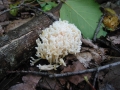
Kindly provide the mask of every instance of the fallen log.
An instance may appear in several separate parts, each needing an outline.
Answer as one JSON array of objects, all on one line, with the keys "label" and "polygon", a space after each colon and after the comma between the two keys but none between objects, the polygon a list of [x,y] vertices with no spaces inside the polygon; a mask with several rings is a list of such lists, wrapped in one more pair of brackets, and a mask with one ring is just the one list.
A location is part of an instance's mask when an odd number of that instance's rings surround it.
[{"label": "fallen log", "polygon": [[[47,27],[52,24],[53,20],[51,19],[47,16],[43,14],[42,15],[34,17],[33,19],[21,26],[11,31],[10,31],[5,35],[0,37],[0,79],[4,76],[4,72],[11,69],[12,70],[14,69],[22,62],[29,59],[34,52],[31,51],[35,48],[36,42],[37,37],[38,39],[40,32],[41,34],[41,30]],[[52,10],[51,9],[51,13],[56,16],[57,15],[58,17],[59,10],[61,6],[60,4],[58,7],[57,7]]]}]

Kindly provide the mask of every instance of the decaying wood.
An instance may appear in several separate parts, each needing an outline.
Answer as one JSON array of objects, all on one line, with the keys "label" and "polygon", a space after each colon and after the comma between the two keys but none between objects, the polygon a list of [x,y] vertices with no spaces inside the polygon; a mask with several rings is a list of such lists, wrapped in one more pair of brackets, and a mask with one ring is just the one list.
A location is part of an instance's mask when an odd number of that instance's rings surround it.
[{"label": "decaying wood", "polygon": [[[4,74],[3,73],[4,71],[9,70],[10,70],[10,68],[14,69],[17,66],[23,61],[28,60],[26,59],[30,58],[33,53],[34,52],[31,52],[34,48],[36,44],[36,42],[35,42],[41,32],[41,30],[47,27],[51,24],[52,24],[53,20],[48,17],[49,16],[44,15],[40,15],[35,17],[31,20],[25,24],[14,30],[10,31],[5,35],[0,37],[0,73],[1,71],[0,76],[0,80]],[[52,10],[51,12],[55,15],[57,14],[61,6],[61,5],[57,7]]]}]

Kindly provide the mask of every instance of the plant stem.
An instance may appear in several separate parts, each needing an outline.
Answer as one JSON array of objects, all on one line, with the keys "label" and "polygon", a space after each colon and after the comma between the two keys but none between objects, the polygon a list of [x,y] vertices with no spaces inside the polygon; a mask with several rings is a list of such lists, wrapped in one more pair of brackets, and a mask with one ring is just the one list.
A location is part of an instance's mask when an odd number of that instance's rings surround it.
[{"label": "plant stem", "polygon": [[97,35],[98,34],[100,30],[100,26],[102,22],[105,15],[106,14],[103,14],[100,19],[96,29],[93,37],[93,41],[96,41]]},{"label": "plant stem", "polygon": [[96,90],[89,81],[87,77],[88,76],[84,76],[85,81],[89,84],[92,89],[92,90]]}]

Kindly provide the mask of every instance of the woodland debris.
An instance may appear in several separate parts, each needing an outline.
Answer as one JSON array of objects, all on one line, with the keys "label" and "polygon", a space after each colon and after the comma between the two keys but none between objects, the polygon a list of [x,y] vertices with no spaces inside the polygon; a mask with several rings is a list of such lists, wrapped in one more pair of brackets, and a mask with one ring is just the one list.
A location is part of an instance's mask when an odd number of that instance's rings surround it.
[{"label": "woodland debris", "polygon": [[13,86],[8,89],[9,90],[36,90],[36,86],[39,81],[41,77],[39,76],[37,76],[33,75],[35,76],[31,75],[25,75],[27,76],[23,76],[22,79],[23,83],[20,83]]},{"label": "woodland debris", "polygon": [[[119,85],[120,85],[119,79],[120,81],[120,68],[119,70],[120,66],[119,64],[118,66],[110,68],[111,69],[107,69],[102,71],[98,74],[98,80],[97,78],[99,87],[100,90],[111,90],[109,89],[114,90],[119,90],[120,89]],[[117,61],[120,59],[112,59],[114,60],[107,63],[112,63]]]},{"label": "woodland debris", "polygon": [[30,74],[42,76],[49,76],[49,73],[45,72],[32,71],[7,71],[7,73],[17,73]]},{"label": "woodland debris", "polygon": [[108,40],[114,44],[120,44],[120,35],[115,35],[117,36],[108,36],[107,39]]},{"label": "woodland debris", "polygon": [[85,45],[95,49],[98,49],[98,46],[93,43],[92,40],[88,39],[81,38],[82,43]]},{"label": "woodland debris", "polygon": [[48,77],[44,77],[40,79],[36,87],[36,88],[41,89],[41,88],[49,90],[63,90],[63,88],[61,84],[59,83],[58,79],[52,79]]},{"label": "woodland debris", "polygon": [[[115,87],[110,83],[107,83],[113,81],[119,77],[120,76],[118,72],[117,76],[116,73],[119,70],[115,71],[113,67],[115,66],[119,66],[120,64],[120,62],[119,61],[114,63],[112,63],[102,66],[104,64],[100,62],[103,62],[106,58],[105,54],[106,50],[105,48],[98,47],[98,46],[93,44],[90,40],[83,39],[83,42],[84,44],[81,50],[81,52],[76,55],[77,56],[71,54],[70,57],[66,56],[64,58],[66,65],[67,66],[60,65],[62,66],[58,67],[58,71],[53,71],[53,73],[50,72],[50,71],[47,73],[43,73],[38,71],[12,71],[9,73],[24,73],[26,74],[28,72],[28,73],[40,75],[39,82],[37,81],[39,80],[35,80],[35,85],[33,82],[31,86],[31,84],[34,80],[32,82],[31,78],[29,81],[28,79],[26,80],[23,76],[23,80],[24,82],[11,87],[13,90],[19,86],[19,89],[24,87],[25,88],[29,88],[29,90],[33,89],[34,90],[35,90],[35,87],[38,87],[40,89],[44,88],[45,89],[61,90],[65,89],[65,85],[67,88],[67,89],[72,90],[72,89],[77,90],[79,90],[75,88],[83,81],[83,76],[87,76],[90,77],[92,72],[96,73],[95,76],[93,83],[94,82],[93,86],[94,84],[95,86],[96,81],[99,76],[99,71],[110,68],[108,69],[113,71],[113,74],[116,76],[112,76],[113,77],[111,81],[109,78],[110,78],[109,75],[111,76],[112,74],[111,73],[107,75],[106,76],[107,79],[103,79],[105,80],[105,82],[102,88],[101,87],[98,89],[102,90],[107,89],[112,89],[114,90]],[[105,42],[107,46],[108,46],[112,47],[111,43]],[[89,67],[91,63],[95,65],[94,68]],[[119,80],[115,80],[118,81],[117,86],[119,86]],[[91,68],[90,70],[86,68]],[[57,78],[57,77],[61,77],[62,78]],[[98,81],[98,83],[102,83],[100,82]],[[31,76],[34,77],[34,76],[35,75]],[[40,77],[43,76],[42,78]],[[86,90],[88,90],[87,88]],[[82,62],[83,61],[85,62]],[[92,62],[93,61],[95,62]],[[30,82],[27,82],[28,81]]]},{"label": "woodland debris", "polygon": [[114,63],[102,66],[100,66],[96,68],[84,70],[75,72],[70,72],[59,74],[57,74],[49,75],[50,78],[57,77],[63,77],[77,75],[87,73],[94,72],[98,70],[101,71],[99,70],[104,70],[104,69],[116,66],[120,65],[120,62],[116,62]]},{"label": "woodland debris", "polygon": [[17,28],[31,20],[33,17],[31,18],[23,19],[15,20],[9,23],[10,24],[5,27],[5,31],[6,33],[11,30],[13,30]]},{"label": "woodland debris", "polygon": [[[5,70],[9,70],[11,66],[11,69],[13,69],[18,66],[19,66],[20,63],[26,60],[28,60],[28,59],[34,52],[33,53],[34,49],[34,48],[36,44],[35,45],[35,40],[39,37],[39,33],[40,34],[42,29],[47,27],[51,24],[52,24],[53,21],[48,17],[42,14],[43,15],[41,15],[37,17],[35,17],[31,20],[23,25],[19,27],[14,30],[10,31],[5,35],[0,37],[0,63],[1,61],[0,65],[1,73],[2,75],[4,71],[5,73]],[[59,16],[58,13],[57,13],[60,8],[60,6],[57,7],[50,12],[52,13],[56,13],[58,17]],[[2,77],[1,75],[0,80]]]},{"label": "woodland debris", "polygon": [[97,39],[97,41],[104,44],[110,48],[120,53],[120,49],[115,45],[109,41],[105,39]]},{"label": "woodland debris", "polygon": [[1,25],[0,26],[0,35],[2,35],[4,31]]},{"label": "woodland debris", "polygon": [[[81,52],[76,54],[77,59],[86,67],[89,67],[91,59],[92,60],[94,61],[96,65],[98,65],[103,61],[104,61],[105,58],[106,60],[106,53],[107,49],[105,48],[98,47],[98,46],[94,44],[89,40],[86,39],[85,45],[88,44],[86,45],[91,47],[87,47],[83,46],[81,49]],[[84,40],[85,42],[85,39]],[[83,43],[84,45],[84,42]],[[94,48],[91,48],[92,47]]]},{"label": "woodland debris", "polygon": [[[67,65],[69,66],[65,67],[64,68],[61,72],[61,74],[64,73],[70,72],[68,73],[72,72],[70,73],[78,71],[86,70],[86,68],[84,67],[80,61],[76,61],[75,63],[74,61],[72,65]],[[90,74],[85,74],[81,75],[77,75],[65,77],[67,78],[65,79],[76,85],[84,80],[84,76],[88,76],[86,77],[90,78]]]}]

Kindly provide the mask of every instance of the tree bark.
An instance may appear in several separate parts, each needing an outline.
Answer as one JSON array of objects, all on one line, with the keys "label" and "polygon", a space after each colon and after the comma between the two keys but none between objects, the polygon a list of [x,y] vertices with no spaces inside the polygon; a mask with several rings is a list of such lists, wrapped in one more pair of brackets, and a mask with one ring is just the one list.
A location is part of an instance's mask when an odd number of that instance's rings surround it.
[{"label": "tree bark", "polygon": [[[35,48],[36,44],[36,40],[39,36],[39,35],[41,32],[41,30],[47,27],[53,23],[53,20],[51,19],[47,16],[42,14],[42,15],[34,17],[33,19],[23,25],[19,27],[14,30],[10,31],[5,35],[0,37],[0,79],[4,76],[4,72],[11,69],[12,70],[16,68],[16,66],[17,66],[22,62],[29,59],[33,53],[36,53],[31,51]],[[60,5],[57,7],[52,10],[51,9],[51,13],[56,16],[60,16],[58,15],[59,11],[59,10],[61,6],[61,5]]]}]

